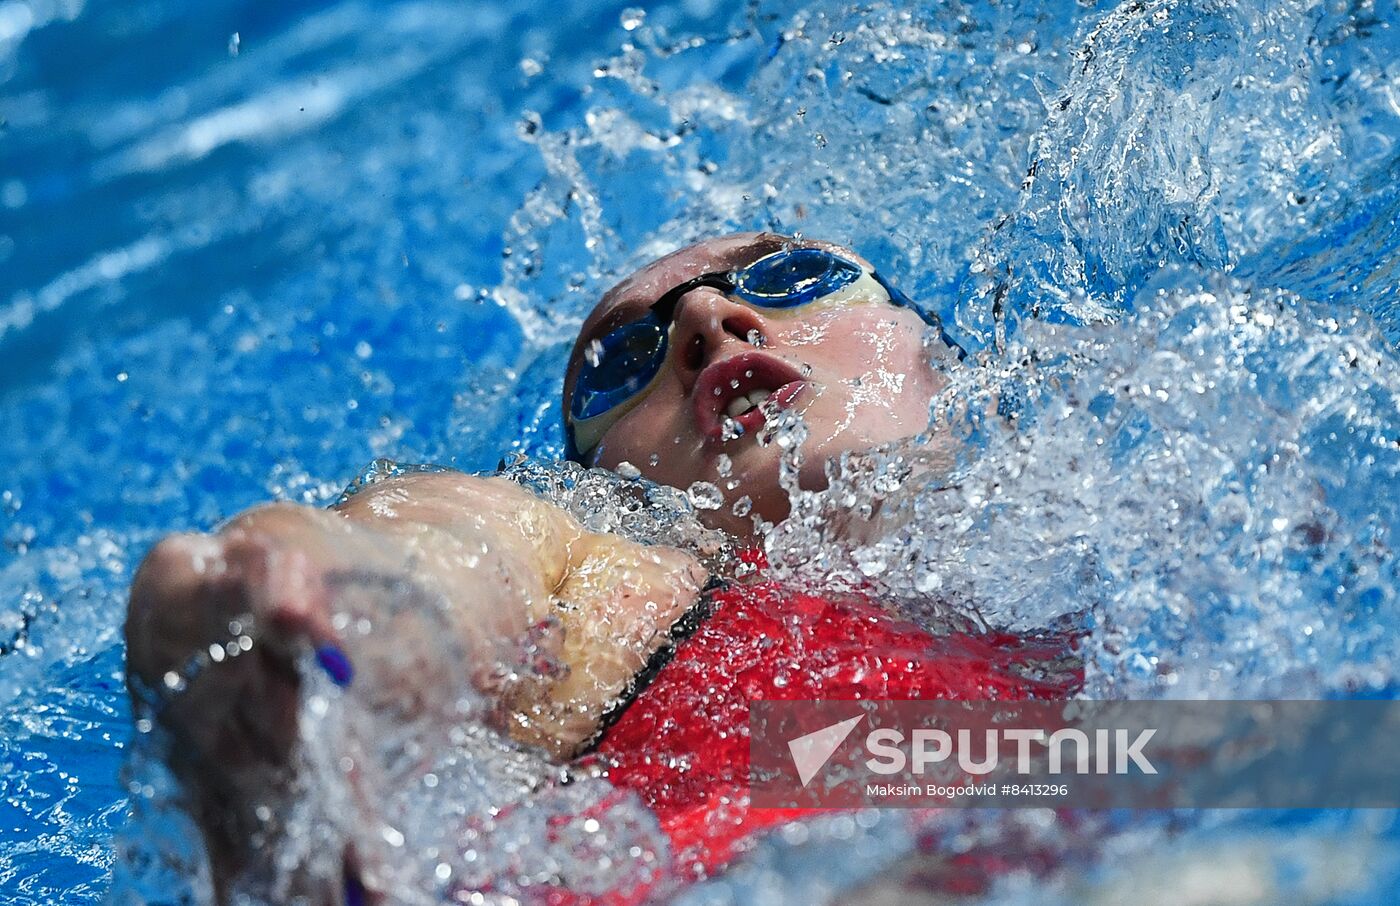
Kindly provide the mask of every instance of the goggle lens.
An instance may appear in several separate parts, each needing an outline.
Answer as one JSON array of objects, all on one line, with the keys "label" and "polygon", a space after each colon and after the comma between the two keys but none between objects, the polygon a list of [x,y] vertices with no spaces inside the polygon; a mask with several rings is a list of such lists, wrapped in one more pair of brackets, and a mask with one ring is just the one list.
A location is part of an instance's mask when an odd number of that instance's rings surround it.
[{"label": "goggle lens", "polygon": [[649,313],[645,318],[619,327],[601,337],[579,374],[571,408],[571,415],[576,421],[595,417],[622,403],[646,386],[662,367],[666,355],[668,326],[662,324],[654,313]]},{"label": "goggle lens", "polygon": [[803,305],[836,292],[860,278],[864,270],[859,265],[821,249],[801,248],[764,257],[736,275],[734,292],[741,298],[758,306],[770,308],[789,308]]}]

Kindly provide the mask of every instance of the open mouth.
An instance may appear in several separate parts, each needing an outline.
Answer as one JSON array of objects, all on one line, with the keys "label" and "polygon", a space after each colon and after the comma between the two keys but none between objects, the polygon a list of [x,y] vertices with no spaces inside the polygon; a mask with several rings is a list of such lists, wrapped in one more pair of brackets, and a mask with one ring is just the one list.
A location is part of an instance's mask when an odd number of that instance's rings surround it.
[{"label": "open mouth", "polygon": [[693,393],[696,420],[701,432],[708,440],[720,442],[753,432],[762,426],[766,417],[763,410],[765,403],[771,402],[780,408],[790,408],[806,384],[798,370],[780,359],[764,353],[746,352],[708,366],[700,375]]}]

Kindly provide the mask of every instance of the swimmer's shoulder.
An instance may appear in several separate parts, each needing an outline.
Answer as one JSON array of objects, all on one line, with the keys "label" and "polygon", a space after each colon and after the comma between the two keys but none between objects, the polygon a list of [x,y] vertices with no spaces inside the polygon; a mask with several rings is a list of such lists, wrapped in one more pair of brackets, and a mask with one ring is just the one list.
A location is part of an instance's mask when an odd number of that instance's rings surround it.
[{"label": "swimmer's shoulder", "polygon": [[387,476],[365,485],[336,504],[335,508],[346,515],[357,515],[363,511],[380,512],[395,510],[422,522],[455,521],[465,513],[508,516],[556,514],[560,517],[567,517],[563,510],[541,498],[517,483],[501,476],[472,474],[445,469],[407,471]]}]

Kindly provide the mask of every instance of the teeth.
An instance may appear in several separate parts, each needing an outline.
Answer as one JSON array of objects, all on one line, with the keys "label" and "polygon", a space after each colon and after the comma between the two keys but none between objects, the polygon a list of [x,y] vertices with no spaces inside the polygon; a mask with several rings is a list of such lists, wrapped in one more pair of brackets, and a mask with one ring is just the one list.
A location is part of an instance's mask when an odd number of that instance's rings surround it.
[{"label": "teeth", "polygon": [[756,389],[745,395],[739,395],[730,400],[726,408],[726,414],[732,418],[736,418],[759,406],[768,399],[772,391],[765,389]]}]

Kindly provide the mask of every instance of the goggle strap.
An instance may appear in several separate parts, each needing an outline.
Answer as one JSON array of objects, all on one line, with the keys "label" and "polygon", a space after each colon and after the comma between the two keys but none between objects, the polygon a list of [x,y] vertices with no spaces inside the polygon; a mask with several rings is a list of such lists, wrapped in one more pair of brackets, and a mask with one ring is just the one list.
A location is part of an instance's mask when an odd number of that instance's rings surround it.
[{"label": "goggle strap", "polygon": [[668,325],[672,322],[675,310],[681,298],[697,288],[710,287],[729,293],[734,291],[735,285],[728,273],[714,272],[700,275],[669,290],[650,306],[650,310],[658,317],[662,324]]},{"label": "goggle strap", "polygon": [[893,304],[902,307],[906,307],[918,314],[925,323],[938,330],[940,339],[945,345],[956,351],[956,356],[959,361],[965,360],[967,351],[948,334],[939,316],[922,306],[915,303],[901,291],[888,282],[877,272],[871,272],[872,276],[887,293]]}]

